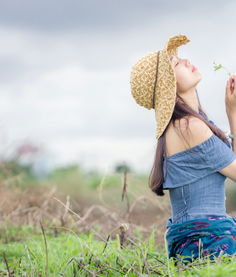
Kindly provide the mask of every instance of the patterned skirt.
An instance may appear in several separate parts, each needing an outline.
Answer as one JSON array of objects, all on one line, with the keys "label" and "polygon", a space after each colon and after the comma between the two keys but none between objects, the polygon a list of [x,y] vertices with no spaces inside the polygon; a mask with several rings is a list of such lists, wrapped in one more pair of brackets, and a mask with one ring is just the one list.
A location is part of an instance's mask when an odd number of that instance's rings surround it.
[{"label": "patterned skirt", "polygon": [[203,258],[207,256],[212,260],[220,255],[225,254],[236,255],[236,219],[232,217],[228,216],[208,216],[210,217],[190,220],[177,224],[172,224],[168,229],[166,233],[166,238],[168,249],[168,254],[169,258],[173,257],[178,258],[178,255],[181,256],[181,259],[184,264],[191,262],[195,259],[199,257]]}]

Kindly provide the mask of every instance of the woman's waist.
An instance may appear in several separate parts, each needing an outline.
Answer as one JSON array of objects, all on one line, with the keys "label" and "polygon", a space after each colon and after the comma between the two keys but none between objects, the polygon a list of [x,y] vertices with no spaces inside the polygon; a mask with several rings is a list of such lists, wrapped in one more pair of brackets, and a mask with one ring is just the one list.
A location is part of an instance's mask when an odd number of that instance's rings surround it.
[{"label": "woman's waist", "polygon": [[208,215],[197,218],[188,219],[188,220],[181,222],[177,223],[173,223],[172,219],[170,217],[168,220],[169,225],[167,228],[167,232],[168,236],[183,236],[187,234],[187,233],[191,233],[195,231],[203,232],[203,236],[206,230],[214,232],[219,232],[221,228],[223,231],[227,230],[227,225],[228,227],[232,227],[234,228],[235,236],[235,241],[236,239],[236,219],[227,214],[225,215]]},{"label": "woman's waist", "polygon": [[216,217],[228,218],[229,216],[226,212],[225,210],[219,211],[213,211],[207,210],[209,211],[203,211],[191,213],[187,212],[186,211],[175,216],[169,217],[166,222],[166,226],[167,228],[175,224],[181,224],[185,222],[190,220],[194,220],[204,218],[213,217],[218,218]]}]

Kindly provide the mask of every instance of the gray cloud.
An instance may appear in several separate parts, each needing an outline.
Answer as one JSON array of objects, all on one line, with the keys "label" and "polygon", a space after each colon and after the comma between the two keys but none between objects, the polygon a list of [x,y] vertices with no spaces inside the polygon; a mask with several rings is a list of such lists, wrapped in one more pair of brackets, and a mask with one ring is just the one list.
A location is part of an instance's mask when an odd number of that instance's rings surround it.
[{"label": "gray cloud", "polygon": [[235,1],[197,1],[112,1],[7,1],[0,3],[0,35],[1,39],[0,56],[0,89],[1,93],[0,110],[0,130],[8,133],[10,140],[20,140],[28,136],[38,142],[44,142],[47,147],[57,155],[57,161],[82,160],[89,166],[97,165],[99,168],[125,158],[140,169],[149,169],[152,163],[155,144],[155,123],[154,112],[137,105],[130,94],[129,77],[131,67],[138,58],[148,52],[163,47],[168,37],[178,33],[187,34],[192,42],[180,48],[180,54],[190,59],[202,72],[203,78],[198,87],[199,95],[203,105],[210,116],[220,127],[227,129],[228,125],[224,109],[224,94],[226,75],[223,71],[213,72],[212,60],[225,64],[234,73],[236,59],[235,55],[236,41],[227,31],[234,25],[234,17],[236,5]]},{"label": "gray cloud", "polygon": [[[234,2],[233,0],[225,2],[219,0],[209,1],[194,1],[181,0],[177,1],[155,0],[122,0],[118,1],[102,0],[97,1],[93,0],[80,1],[74,0],[65,1],[49,0],[51,1],[44,0],[40,1],[34,0],[20,0],[22,1],[13,0],[11,1],[2,1],[0,5],[0,24],[3,26],[12,26],[24,29],[31,29],[54,32],[62,32],[66,30],[76,30],[81,31],[86,30],[94,33],[95,30],[102,30],[115,32],[125,27],[129,29],[134,27],[149,25],[154,19],[157,24],[158,20],[165,17],[168,21],[168,16],[185,15],[190,13],[200,17],[202,13],[213,14],[228,4]],[[179,20],[183,19],[180,16]]]}]

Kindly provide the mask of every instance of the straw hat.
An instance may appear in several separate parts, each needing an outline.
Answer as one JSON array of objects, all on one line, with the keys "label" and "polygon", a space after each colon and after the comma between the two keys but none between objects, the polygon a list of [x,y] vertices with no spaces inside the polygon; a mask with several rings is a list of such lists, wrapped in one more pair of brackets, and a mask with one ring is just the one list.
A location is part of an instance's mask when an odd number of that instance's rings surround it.
[{"label": "straw hat", "polygon": [[190,41],[185,35],[179,34],[168,39],[164,49],[157,51],[150,52],[138,60],[136,64],[132,68],[130,79],[131,93],[137,103],[142,106],[148,109],[155,109],[155,115],[157,127],[156,132],[156,137],[158,140],[163,133],[169,122],[173,113],[176,101],[176,81],[174,69],[172,67],[170,59],[171,55],[178,55],[178,47],[189,42]]}]

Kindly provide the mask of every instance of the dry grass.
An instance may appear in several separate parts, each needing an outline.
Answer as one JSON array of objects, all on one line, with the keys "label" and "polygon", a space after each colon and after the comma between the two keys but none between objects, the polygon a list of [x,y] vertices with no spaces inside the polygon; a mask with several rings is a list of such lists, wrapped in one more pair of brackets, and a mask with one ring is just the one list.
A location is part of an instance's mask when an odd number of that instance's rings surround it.
[{"label": "dry grass", "polygon": [[170,213],[168,194],[161,198],[156,196],[150,192],[140,195],[130,190],[126,172],[124,173],[122,186],[120,191],[120,195],[117,195],[117,202],[115,206],[105,199],[103,194],[104,190],[103,183],[104,179],[103,177],[97,189],[97,197],[98,203],[92,204],[83,197],[77,196],[76,200],[70,194],[66,195],[54,184],[45,184],[24,188],[11,187],[7,181],[0,183],[0,209],[1,213],[0,222],[1,226],[8,226],[13,224],[14,226],[25,225],[40,227],[41,221],[46,229],[53,229],[56,236],[60,231],[72,230],[77,233],[82,233],[93,232],[97,238],[106,241],[108,236],[113,239],[117,233],[123,233],[123,238],[126,232],[131,237],[135,237],[134,231],[138,228],[143,237],[149,237],[151,231],[151,227],[157,228],[157,241],[164,247],[163,235],[166,229],[165,222]]}]

